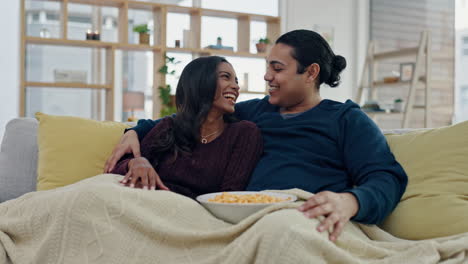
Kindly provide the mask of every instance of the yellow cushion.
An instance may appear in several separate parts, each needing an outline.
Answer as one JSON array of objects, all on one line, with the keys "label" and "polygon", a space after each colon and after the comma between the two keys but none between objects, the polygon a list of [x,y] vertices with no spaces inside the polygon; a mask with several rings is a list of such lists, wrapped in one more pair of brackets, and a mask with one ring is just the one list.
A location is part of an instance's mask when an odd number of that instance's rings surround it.
[{"label": "yellow cushion", "polygon": [[102,122],[76,117],[56,116],[48,115],[41,113],[36,113],[36,117],[39,121],[38,134],[38,145],[39,153],[37,190],[44,190],[52,189],[74,183],[86,178],[94,176],[103,172],[104,165],[113,148],[118,142],[124,130],[128,126],[122,123],[106,121]]},{"label": "yellow cushion", "polygon": [[446,236],[468,232],[468,121],[451,126],[399,135],[386,135],[390,147],[396,158],[403,167],[408,175],[409,181],[407,189],[400,203],[395,210],[384,222],[381,227],[390,233],[398,237],[415,240]]}]

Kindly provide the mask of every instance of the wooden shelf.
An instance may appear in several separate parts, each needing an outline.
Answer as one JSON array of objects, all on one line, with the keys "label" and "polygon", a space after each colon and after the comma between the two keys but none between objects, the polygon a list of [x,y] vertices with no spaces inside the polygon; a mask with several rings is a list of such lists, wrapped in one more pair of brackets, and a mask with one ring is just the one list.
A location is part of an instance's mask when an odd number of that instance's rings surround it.
[{"label": "wooden shelf", "polygon": [[414,105],[413,108],[416,109],[426,109],[426,106],[422,105]]},{"label": "wooden shelf", "polygon": [[188,7],[176,5],[166,5],[167,11],[170,13],[189,14],[187,15],[194,14],[200,14],[201,10],[201,8],[193,7]]},{"label": "wooden shelf", "polygon": [[[364,88],[369,92],[366,100],[378,100],[378,87],[389,87],[401,89],[403,92],[407,90],[408,94],[404,99],[406,106],[404,111],[395,113],[393,112],[366,112],[368,115],[373,117],[374,121],[378,121],[374,116],[389,115],[402,115],[401,124],[402,128],[407,128],[410,124],[410,118],[414,109],[420,109],[424,110],[424,119],[425,127],[431,127],[431,88],[432,84],[430,72],[432,62],[431,43],[430,31],[422,31],[418,47],[407,48],[379,53],[375,52],[375,43],[372,41],[369,42],[365,63],[356,99],[357,103],[362,103],[364,96]],[[401,63],[406,62],[408,56],[414,56],[414,60],[413,75],[410,81],[384,82],[376,79],[378,60],[392,59]],[[417,91],[420,87],[424,89],[424,105],[414,105]]]},{"label": "wooden shelf", "polygon": [[373,57],[376,60],[390,59],[394,59],[397,57],[417,56],[419,49],[419,47],[414,47],[412,48],[407,48],[394,51],[385,52],[379,53],[374,54]]},{"label": "wooden shelf", "polygon": [[[273,22],[279,22],[279,17],[264,15],[255,14],[249,13],[243,13],[230,11],[192,7],[181,6],[177,5],[165,4],[141,1],[125,0],[68,0],[68,3],[82,4],[98,6],[120,7],[127,3],[129,9],[135,9],[148,10],[150,11],[164,7],[166,7],[168,12],[176,13],[189,14],[200,14],[204,16],[208,16],[224,18],[228,18],[237,19],[243,17],[248,17],[252,20],[256,21]],[[33,1],[40,1],[63,2],[63,0],[30,0]]]},{"label": "wooden shelf", "polygon": [[[83,4],[98,6],[121,7],[120,6],[127,0],[68,0],[68,3]],[[32,1],[38,1],[45,2],[43,1],[50,2],[63,2],[63,0],[29,0]]]},{"label": "wooden shelf", "polygon": [[[61,46],[87,47],[92,48],[112,48],[125,50],[146,51],[161,51],[163,47],[157,46],[144,45],[136,44],[125,44],[109,42],[86,40],[72,40],[52,38],[26,37],[26,43],[29,44],[52,45]],[[187,53],[194,53],[214,55],[218,55],[240,57],[260,58],[264,58],[267,56],[266,53],[253,53],[247,52],[211,49],[202,49],[180,48],[166,48],[166,51],[170,52]]]},{"label": "wooden shelf", "polygon": [[131,9],[136,9],[152,11],[156,9],[162,8],[161,7],[161,5],[154,3],[150,2],[134,1],[127,1],[128,3],[128,8]]},{"label": "wooden shelf", "polygon": [[168,52],[179,53],[199,53],[200,50],[199,49],[185,48],[179,48],[170,47],[166,48],[167,53]]},{"label": "wooden shelf", "polygon": [[[195,57],[209,55],[264,59],[267,55],[263,53],[258,54],[249,52],[251,41],[251,21],[258,21],[266,22],[266,35],[260,37],[266,37],[273,41],[280,36],[280,17],[248,13],[244,13],[195,7],[189,7],[138,0],[29,0],[33,1],[46,1],[59,3],[60,8],[58,12],[60,17],[59,38],[44,38],[27,36],[26,25],[26,0],[21,0],[21,21],[23,21],[21,28],[21,40],[20,77],[21,81],[20,90],[20,116],[24,116],[26,107],[26,87],[34,87],[106,89],[106,98],[105,115],[107,120],[112,120],[114,115],[115,79],[114,73],[116,62],[115,50],[153,52],[153,69],[155,69],[153,76],[153,118],[158,118],[161,107],[160,95],[158,87],[166,84],[166,76],[157,72],[160,67],[165,66],[165,52],[193,54]],[[26,48],[27,44],[44,45],[50,45],[58,47],[76,47],[96,49],[104,49],[104,54],[93,52],[91,61],[93,69],[90,73],[92,79],[104,79],[105,85],[98,85],[78,83],[30,82],[26,81],[26,65],[27,57]],[[79,4],[102,7],[112,7],[118,10],[116,15],[118,39],[116,42],[110,42],[94,40],[72,40],[68,39],[70,4]],[[203,17],[213,17],[237,20],[237,32],[231,32],[237,35],[237,44],[238,51],[218,50],[201,48],[201,30]],[[169,13],[186,14],[190,16],[190,29],[193,35],[193,48],[179,48],[167,47],[167,17]],[[155,31],[153,37],[153,45],[129,44],[129,10],[144,10],[152,15]],[[93,19],[91,28],[102,32],[102,26],[98,19]],[[259,92],[245,91],[249,94],[264,94],[267,92]],[[101,72],[105,68],[105,75]],[[82,36],[85,38],[85,31]]]},{"label": "wooden shelf", "polygon": [[101,48],[110,48],[116,45],[116,43],[88,40],[70,40],[66,39],[48,38],[35,37],[27,36],[26,39],[26,43],[29,44],[53,45],[60,46],[71,46],[80,47]]},{"label": "wooden shelf", "polygon": [[237,19],[245,17],[249,17],[251,19],[250,20],[266,22],[279,22],[279,18],[271,16],[254,14],[246,13],[241,13],[229,11],[210,9],[200,9],[201,13],[201,15],[206,16],[218,17],[227,18]]},{"label": "wooden shelf", "polygon": [[97,6],[101,6],[118,7],[122,6],[125,1],[126,0],[68,0],[69,3],[83,4]]},{"label": "wooden shelf", "polygon": [[51,88],[77,88],[96,89],[111,89],[113,88],[109,85],[104,85],[90,84],[82,83],[62,82],[26,82],[25,85],[26,87],[30,87]]},{"label": "wooden shelf", "polygon": [[[405,81],[391,82],[377,81],[373,83],[374,87],[385,87],[400,86],[404,86],[411,85],[411,81]],[[422,85],[426,84],[425,83],[424,78],[420,78],[420,79],[417,84]]]},{"label": "wooden shelf", "polygon": [[115,45],[115,48],[118,49],[130,51],[160,51],[162,50],[160,46],[143,45],[139,44],[121,44],[119,43]]},{"label": "wooden shelf", "polygon": [[266,54],[262,53],[252,53],[239,51],[235,52],[235,51],[212,49],[202,49],[198,52],[203,53],[205,53],[215,55],[233,56],[236,57],[243,57],[262,58],[266,58]]},{"label": "wooden shelf", "polygon": [[[364,111],[366,114],[371,115],[400,115],[405,113],[403,112],[393,112],[377,111],[371,112],[373,111],[368,112]],[[412,109],[424,109],[427,108],[423,105],[413,105]]]},{"label": "wooden shelf", "polygon": [[51,45],[60,46],[88,47],[89,48],[112,48],[126,50],[133,50],[137,51],[141,50],[146,51],[151,51],[155,50],[157,51],[161,50],[161,46],[155,46],[135,44],[126,44],[109,42],[90,40],[71,40],[65,39],[49,38],[31,37],[27,36],[26,39],[26,43],[30,44]]},{"label": "wooden shelf", "polygon": [[255,53],[235,51],[224,50],[212,49],[202,49],[180,48],[176,48],[170,47],[172,48],[166,48],[167,53],[168,52],[181,53],[195,53],[207,55],[216,55],[229,56],[238,57],[257,58],[263,58],[267,57],[265,53]]}]

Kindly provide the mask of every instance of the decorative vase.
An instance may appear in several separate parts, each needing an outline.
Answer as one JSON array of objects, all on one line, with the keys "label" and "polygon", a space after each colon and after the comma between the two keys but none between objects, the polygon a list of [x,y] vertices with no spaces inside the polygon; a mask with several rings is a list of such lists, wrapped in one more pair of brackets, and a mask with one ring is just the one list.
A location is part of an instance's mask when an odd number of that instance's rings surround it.
[{"label": "decorative vase", "polygon": [[396,112],[402,112],[404,111],[404,107],[403,102],[394,102],[394,106],[393,108],[395,109],[392,109]]},{"label": "decorative vase", "polygon": [[139,36],[139,43],[143,45],[149,45],[150,35],[147,33],[140,33]]},{"label": "decorative vase", "polygon": [[183,30],[183,47],[186,48],[192,48],[194,46],[192,42],[194,41],[192,41],[194,38],[191,30]]},{"label": "decorative vase", "polygon": [[257,43],[256,46],[257,52],[260,53],[265,53],[267,48],[267,44],[265,43]]},{"label": "decorative vase", "polygon": [[241,85],[240,86],[240,90],[243,91],[248,91],[249,75],[249,73],[245,73],[243,74],[244,76],[243,81]]}]

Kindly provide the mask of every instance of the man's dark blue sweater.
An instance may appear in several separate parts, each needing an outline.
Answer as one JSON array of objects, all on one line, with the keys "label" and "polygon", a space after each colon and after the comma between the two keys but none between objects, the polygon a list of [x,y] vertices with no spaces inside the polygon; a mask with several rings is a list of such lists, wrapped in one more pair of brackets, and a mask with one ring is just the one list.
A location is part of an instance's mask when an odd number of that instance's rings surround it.
[{"label": "man's dark blue sweater", "polygon": [[[315,193],[326,190],[336,192],[349,192],[355,195],[359,203],[359,210],[357,214],[352,220],[363,223],[372,224],[379,223],[395,208],[404,192],[407,184],[407,175],[391,153],[385,138],[379,129],[356,104],[349,100],[345,103],[328,100],[322,100],[319,105],[300,114],[292,116],[281,115],[279,106],[270,105],[267,96],[263,99],[256,99],[236,104],[236,115],[239,119],[252,121],[260,128],[264,142],[264,153],[257,165],[251,177],[247,190],[254,191],[269,189],[281,189],[298,188]],[[134,129],[138,134],[140,140],[159,120],[140,120]]]}]

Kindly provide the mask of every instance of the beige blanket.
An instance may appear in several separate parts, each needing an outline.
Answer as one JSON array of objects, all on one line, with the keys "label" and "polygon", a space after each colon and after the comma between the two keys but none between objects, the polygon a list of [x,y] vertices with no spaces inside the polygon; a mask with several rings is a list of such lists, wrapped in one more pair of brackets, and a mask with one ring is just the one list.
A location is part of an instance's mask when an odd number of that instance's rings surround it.
[{"label": "beige blanket", "polygon": [[[178,263],[234,263],[406,263],[468,263],[468,234],[424,241],[406,241],[395,238],[375,226],[367,226],[349,223],[336,243],[329,242],[326,234],[320,234],[315,229],[319,221],[307,219],[295,209],[300,203],[269,207],[235,225],[228,224],[214,217],[200,205],[191,199],[166,191],[145,191],[120,186],[117,181],[118,175],[103,174],[57,190],[31,193],[0,205],[0,263],[94,263]],[[299,190],[290,190],[304,200],[313,195]]]}]

